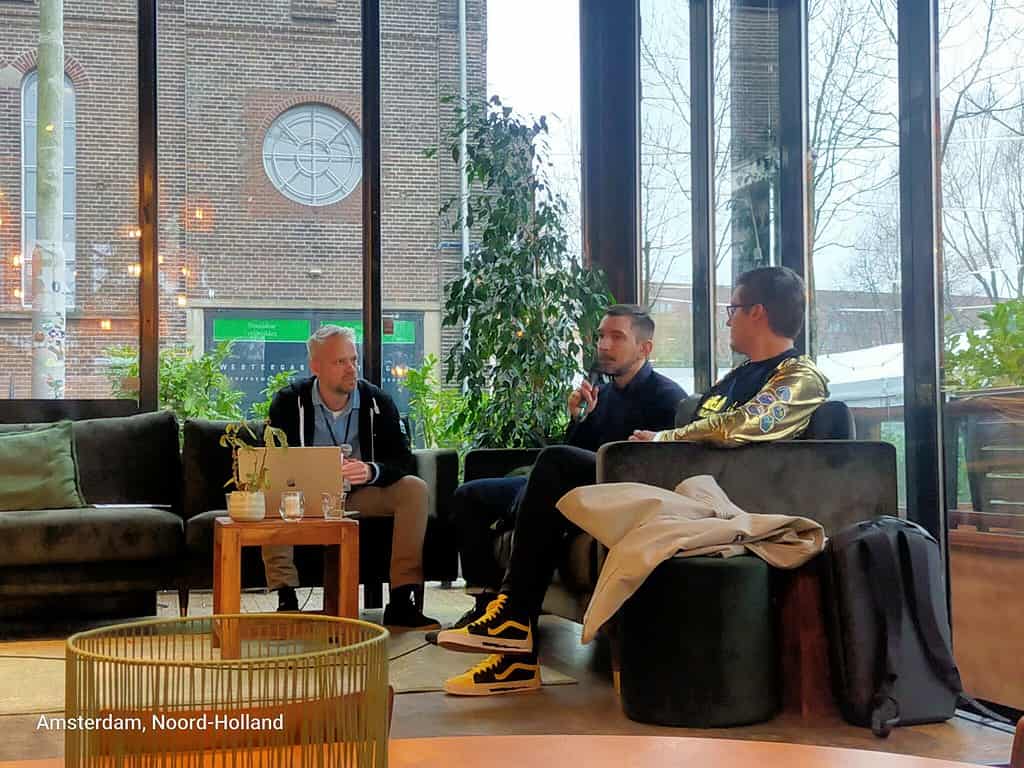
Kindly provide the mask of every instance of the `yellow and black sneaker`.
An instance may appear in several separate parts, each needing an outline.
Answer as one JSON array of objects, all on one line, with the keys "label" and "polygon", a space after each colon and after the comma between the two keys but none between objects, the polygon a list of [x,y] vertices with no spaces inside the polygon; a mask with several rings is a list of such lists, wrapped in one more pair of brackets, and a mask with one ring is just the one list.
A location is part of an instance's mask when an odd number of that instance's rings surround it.
[{"label": "yellow and black sneaker", "polygon": [[490,656],[464,673],[445,681],[444,690],[449,694],[469,696],[482,696],[538,690],[541,686],[541,681],[539,665],[535,655],[496,655]]},{"label": "yellow and black sneaker", "polygon": [[502,593],[489,603],[485,612],[481,617],[463,627],[446,630],[439,633],[437,639],[438,645],[450,650],[480,653],[489,652],[528,654],[534,651],[534,643],[530,617],[519,614],[510,609],[509,595]]}]

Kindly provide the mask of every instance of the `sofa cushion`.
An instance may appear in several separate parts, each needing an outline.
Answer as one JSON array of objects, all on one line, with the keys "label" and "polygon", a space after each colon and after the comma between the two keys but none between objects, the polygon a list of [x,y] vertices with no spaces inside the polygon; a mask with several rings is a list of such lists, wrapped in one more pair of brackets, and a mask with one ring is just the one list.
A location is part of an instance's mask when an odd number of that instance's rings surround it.
[{"label": "sofa cushion", "polygon": [[131,561],[179,557],[183,538],[183,524],[179,516],[167,510],[144,507],[102,508],[89,507],[80,509],[59,509],[6,512],[0,515],[0,567],[68,563]]},{"label": "sofa cushion", "polygon": [[85,505],[79,489],[71,422],[65,421],[38,429],[0,434],[0,511],[17,510],[36,510],[58,507],[79,508]]},{"label": "sofa cushion", "polygon": [[178,424],[175,416],[168,410],[125,417],[96,419],[74,422],[74,430],[83,497],[89,504],[144,504],[158,506],[169,505],[172,511],[180,514],[182,478]]},{"label": "sofa cushion", "polygon": [[[159,506],[168,505],[175,513],[180,513],[182,477],[177,421],[173,414],[167,410],[130,416],[91,419],[72,422],[72,427],[81,494],[87,504],[139,504]],[[21,432],[38,429],[45,424],[0,424],[0,433]]]}]

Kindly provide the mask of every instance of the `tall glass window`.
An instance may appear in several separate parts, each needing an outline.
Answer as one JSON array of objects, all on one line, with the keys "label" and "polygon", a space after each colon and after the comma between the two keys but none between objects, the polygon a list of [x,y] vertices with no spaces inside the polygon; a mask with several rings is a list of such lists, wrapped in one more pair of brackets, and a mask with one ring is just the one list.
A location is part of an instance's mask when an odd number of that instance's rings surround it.
[{"label": "tall glass window", "polygon": [[[180,394],[190,395],[196,381],[205,396],[186,401],[193,415],[217,418],[265,415],[272,394],[293,378],[308,376],[306,339],[323,323],[350,325],[362,339],[362,68],[360,3],[349,0],[301,0],[237,5],[205,0],[161,7],[158,34],[160,58],[160,282],[161,402],[180,409]],[[182,370],[193,370],[195,378],[180,376]]]},{"label": "tall glass window", "polygon": [[692,214],[689,29],[689,4],[665,0],[643,0],[640,4],[641,25],[640,58],[641,97],[640,106],[640,156],[641,303],[647,307],[656,323],[655,341],[652,360],[659,371],[678,382],[688,392],[693,392]]},{"label": "tall glass window", "polygon": [[943,281],[945,425],[950,568],[954,638],[958,662],[967,690],[973,695],[1024,710],[1024,660],[1018,651],[1024,642],[1024,600],[1019,589],[1024,573],[1024,372],[1020,360],[1024,339],[1024,94],[1019,63],[1024,53],[1024,6],[989,0],[963,0],[944,5],[940,23],[941,144]]},{"label": "tall glass window", "polygon": [[819,0],[809,5],[808,30],[809,129],[811,160],[811,268],[808,274],[810,325],[808,351],[828,378],[832,398],[846,403],[855,415],[858,439],[890,441],[897,447],[900,505],[905,507],[905,475],[903,417],[903,367],[899,209],[898,85],[895,5],[861,0]]},{"label": "tall glass window", "polygon": [[716,289],[716,361],[720,373],[742,360],[731,352],[725,314],[736,276],[751,269],[780,263],[778,250],[779,108],[779,20],[777,0],[732,0],[714,4],[713,54],[714,122],[715,145],[713,155],[715,230],[713,234]]},{"label": "tall glass window", "polygon": [[[42,35],[41,3],[0,3],[0,57],[4,75],[0,80],[0,399],[58,398],[99,399],[122,396],[134,397],[138,389],[138,366],[116,364],[137,355],[139,333],[137,20],[138,12],[135,2],[110,2],[98,14],[94,2],[66,0],[63,4],[63,64],[54,84],[54,96],[62,92],[63,124],[47,132],[50,147],[59,136],[63,158],[62,167],[48,167],[55,153],[40,152],[37,132],[51,127],[49,93],[40,81],[40,67],[51,58],[61,61],[45,47],[53,35]],[[65,265],[63,280],[48,281],[45,301],[33,291],[33,252],[39,231],[59,231]],[[39,179],[46,175],[61,182],[62,207],[48,212],[38,204]]]}]

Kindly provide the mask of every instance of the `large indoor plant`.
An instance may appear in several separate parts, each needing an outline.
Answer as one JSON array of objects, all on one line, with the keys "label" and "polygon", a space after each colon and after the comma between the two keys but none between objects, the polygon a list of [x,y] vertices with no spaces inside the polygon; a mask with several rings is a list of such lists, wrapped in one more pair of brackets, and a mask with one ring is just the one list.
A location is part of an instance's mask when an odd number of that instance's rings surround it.
[{"label": "large indoor plant", "polygon": [[[457,428],[467,428],[477,446],[492,447],[538,446],[560,436],[567,420],[565,400],[573,379],[586,363],[581,358],[592,353],[596,328],[610,299],[605,277],[599,269],[586,267],[570,246],[565,222],[568,210],[565,198],[552,187],[547,174],[551,166],[546,117],[524,122],[494,96],[486,106],[461,111],[447,141],[453,158],[464,165],[471,189],[466,222],[478,243],[465,258],[461,277],[447,284],[443,324],[461,328],[461,342],[454,345],[447,360],[446,378],[465,394]],[[457,197],[444,205],[441,215],[454,214],[456,231],[464,223]],[[459,132],[467,131],[467,151],[462,157]]]},{"label": "large indoor plant", "polygon": [[[266,507],[264,491],[268,488],[270,479],[266,461],[267,451],[258,454],[251,470],[243,474],[240,467],[239,456],[242,451],[253,451],[257,436],[247,422],[232,422],[227,424],[219,442],[222,447],[230,447],[232,454],[232,476],[225,484],[225,489],[234,485],[235,489],[228,494],[228,513],[234,519],[244,521],[263,520],[266,514]],[[263,429],[263,443],[265,448],[287,447],[287,439],[283,430],[271,426],[268,422]]]},{"label": "large indoor plant", "polygon": [[[192,347],[165,347],[160,350],[158,365],[158,385],[159,407],[173,412],[181,425],[190,418],[237,420],[243,417],[241,404],[245,394],[236,388],[223,370],[232,350],[232,342],[224,341],[200,355],[195,355]],[[138,350],[132,346],[107,348],[107,367],[105,374],[111,385],[112,395],[117,398],[138,399],[139,369]]]}]

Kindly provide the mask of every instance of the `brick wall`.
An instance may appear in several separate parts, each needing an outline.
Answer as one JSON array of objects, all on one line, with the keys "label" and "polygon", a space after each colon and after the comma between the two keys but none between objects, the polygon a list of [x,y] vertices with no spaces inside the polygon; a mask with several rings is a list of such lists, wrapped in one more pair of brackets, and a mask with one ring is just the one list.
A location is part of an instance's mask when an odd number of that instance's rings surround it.
[{"label": "brick wall", "polygon": [[[361,185],[339,202],[318,208],[297,204],[277,191],[263,170],[263,138],[272,121],[289,107],[310,102],[330,105],[359,127],[361,120],[361,53],[359,3],[330,0],[191,0],[161,0],[159,37],[160,299],[162,343],[186,342],[186,308],[236,306],[262,307],[357,308],[361,305]],[[103,375],[103,348],[137,341],[137,261],[137,39],[134,6],[105,0],[66,0],[65,48],[77,98],[76,307],[69,314],[68,397],[106,396],[110,392]],[[439,101],[458,89],[456,0],[385,0],[382,4],[382,244],[384,301],[388,305],[440,310],[443,281],[454,273],[437,246],[453,236],[439,225],[437,211],[443,200],[458,191],[458,170],[445,152],[427,160],[423,150],[437,146],[452,122],[451,107]],[[31,316],[13,292],[21,285],[21,269],[11,262],[21,247],[20,83],[33,66],[38,26],[36,4],[0,3],[0,282],[0,371],[0,396],[29,397]],[[482,97],[485,86],[485,2],[469,0],[470,93]]]}]

